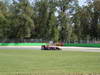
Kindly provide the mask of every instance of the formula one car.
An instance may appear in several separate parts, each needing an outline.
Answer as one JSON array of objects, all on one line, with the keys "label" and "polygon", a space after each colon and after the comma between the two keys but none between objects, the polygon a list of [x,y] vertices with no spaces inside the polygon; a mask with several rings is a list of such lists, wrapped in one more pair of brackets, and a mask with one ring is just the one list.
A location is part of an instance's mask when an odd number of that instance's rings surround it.
[{"label": "formula one car", "polygon": [[46,45],[48,46],[42,45],[41,48],[41,50],[62,50],[58,47],[50,46]]}]

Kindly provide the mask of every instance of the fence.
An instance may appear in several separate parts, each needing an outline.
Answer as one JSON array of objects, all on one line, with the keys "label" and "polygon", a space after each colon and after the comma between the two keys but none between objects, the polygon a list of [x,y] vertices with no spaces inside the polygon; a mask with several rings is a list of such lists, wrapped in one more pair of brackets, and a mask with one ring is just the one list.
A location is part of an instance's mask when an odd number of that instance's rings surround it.
[{"label": "fence", "polygon": [[[0,46],[35,46],[48,45],[49,41],[40,39],[1,39],[0,42]],[[65,42],[61,43],[61,42],[58,44],[62,44],[64,46],[69,47],[67,46],[81,47],[99,47],[100,49],[100,41],[95,41],[97,40],[93,41],[89,41],[88,43],[86,42],[76,42],[78,41],[72,42]]]},{"label": "fence", "polygon": [[36,46],[47,45],[47,43],[0,43],[0,46]]},{"label": "fence", "polygon": [[64,46],[69,47],[67,46],[79,47],[96,47],[100,48],[100,44],[69,44],[65,43]]}]

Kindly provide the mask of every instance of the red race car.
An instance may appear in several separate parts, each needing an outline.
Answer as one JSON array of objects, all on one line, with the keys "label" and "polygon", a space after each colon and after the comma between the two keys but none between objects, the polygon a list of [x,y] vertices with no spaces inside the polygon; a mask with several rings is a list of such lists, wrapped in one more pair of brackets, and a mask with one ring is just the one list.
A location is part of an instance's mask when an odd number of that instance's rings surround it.
[{"label": "red race car", "polygon": [[42,45],[41,48],[41,50],[62,50],[58,47],[50,46],[46,45],[48,46]]}]

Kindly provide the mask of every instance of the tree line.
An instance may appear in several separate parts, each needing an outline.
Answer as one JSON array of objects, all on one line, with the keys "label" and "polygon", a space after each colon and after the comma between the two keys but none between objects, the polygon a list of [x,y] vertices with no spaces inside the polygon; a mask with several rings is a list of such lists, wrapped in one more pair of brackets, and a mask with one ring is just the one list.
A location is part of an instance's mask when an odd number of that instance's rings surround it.
[{"label": "tree line", "polygon": [[34,0],[33,2],[30,0],[13,0],[11,3],[7,1],[4,2],[0,1],[0,39],[39,39],[48,40],[48,41],[52,40],[56,42],[71,42],[76,41],[80,42],[81,40],[88,41],[96,40],[100,40],[100,9],[99,4],[100,6],[100,1],[98,0],[94,0],[88,1],[86,5],[82,6],[80,6],[78,0]]}]

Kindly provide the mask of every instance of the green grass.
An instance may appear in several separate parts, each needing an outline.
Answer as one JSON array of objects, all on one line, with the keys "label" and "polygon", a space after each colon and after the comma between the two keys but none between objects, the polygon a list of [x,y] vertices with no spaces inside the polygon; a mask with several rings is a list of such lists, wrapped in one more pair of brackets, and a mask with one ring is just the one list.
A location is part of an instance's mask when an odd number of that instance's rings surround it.
[{"label": "green grass", "polygon": [[[83,52],[78,52],[56,51],[41,51],[37,50],[39,51],[33,50],[0,50],[0,75],[61,75],[67,73],[77,73],[75,72],[82,73],[100,73],[100,53]],[[31,73],[33,74],[30,74]],[[44,74],[45,73],[47,74]]]}]

